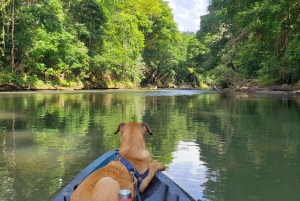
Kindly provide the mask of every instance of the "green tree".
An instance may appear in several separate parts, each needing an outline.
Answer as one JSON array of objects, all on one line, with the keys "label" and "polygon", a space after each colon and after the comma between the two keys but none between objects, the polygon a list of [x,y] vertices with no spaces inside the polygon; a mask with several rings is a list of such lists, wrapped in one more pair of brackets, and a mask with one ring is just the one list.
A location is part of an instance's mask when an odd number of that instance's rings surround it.
[{"label": "green tree", "polygon": [[146,64],[145,75],[146,77],[145,82],[148,84],[155,84],[161,86],[165,86],[169,82],[173,82],[176,74],[175,68],[179,63],[178,55],[176,49],[178,44],[181,39],[181,36],[177,28],[176,24],[173,20],[173,16],[170,8],[166,2],[161,0],[159,1],[162,12],[161,17],[152,19],[153,25],[152,32],[145,35],[146,39],[146,45],[143,52],[143,58]]},{"label": "green tree", "polygon": [[127,85],[138,85],[142,76],[141,66],[142,62],[141,53],[144,46],[144,36],[139,27],[139,21],[136,14],[132,12],[132,9],[127,9],[134,5],[138,10],[137,3],[139,2],[131,1],[121,1],[119,2],[103,1],[103,5],[107,6],[108,20],[105,32],[103,36],[104,41],[102,49],[98,53],[92,60],[93,67],[92,72],[92,77],[96,84],[100,80],[104,80],[103,84],[109,84],[116,85],[117,82],[126,84]]},{"label": "green tree", "polygon": [[209,70],[222,65],[239,73],[241,77],[252,78],[259,78],[262,83],[270,84],[273,83],[294,83],[298,81],[299,77],[294,75],[299,71],[297,60],[290,59],[294,56],[286,56],[292,54],[291,48],[297,50],[294,45],[298,39],[297,33],[299,30],[298,22],[299,6],[299,2],[294,0],[290,1],[252,1],[230,0],[224,1],[212,0],[208,8],[209,14],[201,17],[201,27],[197,34],[198,40],[202,42],[210,51],[197,60]]},{"label": "green tree", "polygon": [[0,25],[2,29],[0,49],[1,54],[0,67],[1,76],[0,85],[13,85],[17,87],[40,87],[44,85],[73,86],[97,87],[138,86],[143,79],[146,83],[158,83],[162,86],[166,86],[166,83],[185,79],[177,75],[186,70],[184,65],[186,50],[186,45],[181,40],[181,35],[178,30],[167,2],[162,0],[118,0],[114,1],[108,0],[90,0],[84,1],[70,0],[66,1],[56,0],[27,1],[15,0],[1,0],[1,7]]}]

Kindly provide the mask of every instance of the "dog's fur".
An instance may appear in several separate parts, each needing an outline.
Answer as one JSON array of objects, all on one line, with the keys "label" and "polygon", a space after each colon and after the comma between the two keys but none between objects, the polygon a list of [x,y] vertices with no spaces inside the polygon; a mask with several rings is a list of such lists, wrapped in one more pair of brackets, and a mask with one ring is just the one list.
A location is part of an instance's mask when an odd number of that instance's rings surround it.
[{"label": "dog's fur", "polygon": [[[124,165],[119,161],[112,161],[104,167],[97,170],[87,177],[77,188],[71,196],[71,201],[118,201],[118,193],[119,189],[129,189],[133,198],[136,196],[131,175]],[[123,157],[135,167],[138,173],[143,174],[149,169],[149,174],[142,182],[139,188],[141,194],[146,188],[157,171],[166,169],[164,165],[156,161],[151,159],[150,154],[146,147],[145,132],[152,133],[147,123],[141,123],[131,122],[129,123],[120,123],[115,133],[121,132],[121,145],[119,151],[120,155]]]}]

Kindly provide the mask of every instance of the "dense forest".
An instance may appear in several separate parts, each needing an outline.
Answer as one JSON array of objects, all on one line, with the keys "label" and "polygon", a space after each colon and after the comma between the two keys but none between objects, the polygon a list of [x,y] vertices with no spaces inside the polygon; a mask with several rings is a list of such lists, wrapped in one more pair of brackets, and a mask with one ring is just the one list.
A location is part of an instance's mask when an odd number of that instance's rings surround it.
[{"label": "dense forest", "polygon": [[197,34],[197,38],[200,42],[202,51],[194,58],[197,64],[198,73],[207,72],[214,77],[220,77],[220,82],[227,84],[233,84],[237,78],[253,78],[258,79],[260,84],[264,85],[277,84],[300,84],[300,2],[296,0],[211,0],[208,8],[209,14],[201,17],[201,27]]},{"label": "dense forest", "polygon": [[153,86],[164,87],[188,85],[199,86],[214,84],[226,86],[236,83],[239,78],[257,79],[261,85],[279,84],[300,84],[300,2],[296,0],[274,0],[270,1],[246,0],[211,0],[208,9],[208,14],[201,16],[200,30],[196,33],[186,32],[181,33],[173,19],[172,11],[167,1],[161,0],[11,0],[1,0],[0,15],[1,34],[0,43],[0,86],[12,86],[16,88],[38,89],[55,87],[100,88],[124,87],[131,88],[141,86]]}]

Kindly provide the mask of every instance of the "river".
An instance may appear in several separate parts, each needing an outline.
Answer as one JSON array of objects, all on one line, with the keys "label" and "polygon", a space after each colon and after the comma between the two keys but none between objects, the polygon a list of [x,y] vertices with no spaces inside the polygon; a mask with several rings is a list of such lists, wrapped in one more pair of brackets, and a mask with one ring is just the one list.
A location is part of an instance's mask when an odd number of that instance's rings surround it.
[{"label": "river", "polygon": [[300,200],[300,97],[238,93],[218,93],[210,91],[192,90],[93,90],[91,91],[20,92],[0,92],[0,200],[5,201],[35,201],[48,200],[53,193],[71,179],[87,165],[99,156],[109,150],[118,148],[120,136],[113,134],[120,122],[136,121],[148,123],[154,136],[147,135],[147,147],[154,158],[166,165],[165,174],[172,179],[196,199],[216,201],[265,200],[277,201],[288,200]]}]

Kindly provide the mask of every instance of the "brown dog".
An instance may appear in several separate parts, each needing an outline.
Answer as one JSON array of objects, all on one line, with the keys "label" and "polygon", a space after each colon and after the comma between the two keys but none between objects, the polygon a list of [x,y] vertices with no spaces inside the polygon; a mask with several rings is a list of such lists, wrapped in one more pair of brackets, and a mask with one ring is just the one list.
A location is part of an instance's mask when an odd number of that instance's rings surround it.
[{"label": "brown dog", "polygon": [[[104,167],[97,170],[87,177],[77,188],[71,197],[71,201],[118,201],[118,193],[119,189],[130,189],[133,199],[136,195],[133,184],[133,177],[124,165],[119,161],[112,161]],[[132,122],[130,123],[120,123],[115,133],[121,132],[121,145],[119,151],[120,155],[130,163],[135,168],[138,173],[143,174],[149,169],[149,175],[144,179],[139,187],[139,191],[142,193],[146,188],[157,171],[166,169],[164,165],[156,161],[151,159],[150,154],[146,147],[145,132],[152,133],[147,123],[140,123]],[[138,181],[134,177],[135,182]]]}]

